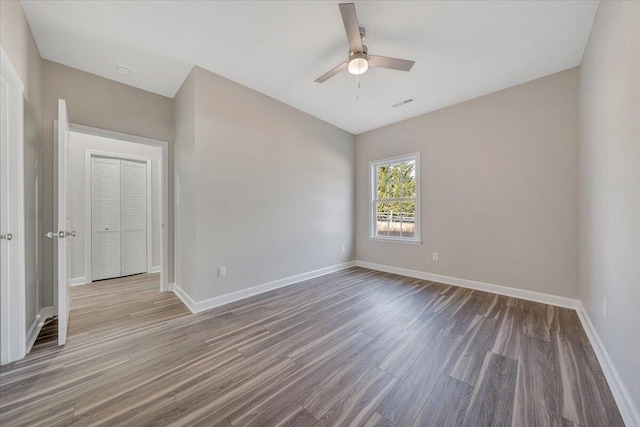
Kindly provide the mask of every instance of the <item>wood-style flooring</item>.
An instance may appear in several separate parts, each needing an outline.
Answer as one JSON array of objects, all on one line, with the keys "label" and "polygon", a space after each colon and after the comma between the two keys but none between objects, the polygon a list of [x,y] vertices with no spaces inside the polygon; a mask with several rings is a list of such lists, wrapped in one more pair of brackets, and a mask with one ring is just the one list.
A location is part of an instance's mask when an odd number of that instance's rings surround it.
[{"label": "wood-style flooring", "polygon": [[621,426],[623,422],[591,346],[573,310],[359,268],[352,268],[193,315],[173,293],[159,293],[159,275],[143,275],[73,288],[68,343],[58,348],[53,340],[40,340],[25,359],[0,368],[0,426],[108,425],[249,426]]}]

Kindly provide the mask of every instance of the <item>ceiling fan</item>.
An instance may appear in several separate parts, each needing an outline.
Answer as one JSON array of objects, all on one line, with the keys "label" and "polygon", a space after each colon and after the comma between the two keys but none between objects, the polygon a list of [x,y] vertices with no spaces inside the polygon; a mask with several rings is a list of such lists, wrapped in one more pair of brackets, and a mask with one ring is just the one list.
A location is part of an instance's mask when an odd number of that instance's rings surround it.
[{"label": "ceiling fan", "polygon": [[363,74],[370,67],[384,68],[405,71],[409,71],[416,61],[406,60],[373,55],[369,55],[367,46],[362,43],[365,38],[365,29],[359,26],[354,4],[352,3],[339,4],[340,10],[349,42],[349,53],[348,60],[339,65],[321,76],[315,82],[322,83],[342,71],[346,69],[352,74],[357,75]]}]

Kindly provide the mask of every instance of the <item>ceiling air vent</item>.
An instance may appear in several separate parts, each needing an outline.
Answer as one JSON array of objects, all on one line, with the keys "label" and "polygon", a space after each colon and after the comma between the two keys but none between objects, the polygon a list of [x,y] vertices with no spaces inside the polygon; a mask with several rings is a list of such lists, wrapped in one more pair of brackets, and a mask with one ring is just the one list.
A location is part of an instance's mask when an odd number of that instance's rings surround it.
[{"label": "ceiling air vent", "polygon": [[416,101],[416,99],[415,97],[411,97],[411,98],[405,100],[392,105],[393,109],[394,108]]}]

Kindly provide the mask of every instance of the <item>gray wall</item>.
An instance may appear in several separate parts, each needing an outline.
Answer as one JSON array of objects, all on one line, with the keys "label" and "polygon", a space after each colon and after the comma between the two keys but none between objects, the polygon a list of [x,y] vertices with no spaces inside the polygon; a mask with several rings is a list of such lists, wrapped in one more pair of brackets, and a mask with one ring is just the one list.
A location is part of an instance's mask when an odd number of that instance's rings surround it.
[{"label": "gray wall", "polygon": [[[66,99],[70,122],[123,133],[166,141],[169,142],[169,177],[173,176],[173,100],[94,75],[46,60],[44,60],[43,109],[43,204],[43,226],[45,231],[54,229],[54,146],[53,123],[57,118],[57,102],[59,98]],[[45,285],[43,299],[45,305],[53,305],[53,243],[48,238],[43,245],[43,277]],[[169,208],[169,239],[168,246],[169,254],[173,253],[173,210]],[[169,281],[173,281],[173,259],[169,256]],[[169,178],[169,200],[173,199],[173,182]],[[78,184],[78,188],[71,187],[70,191],[82,191],[82,184]]]},{"label": "gray wall", "polygon": [[[356,136],[356,180],[357,192],[356,235],[357,259],[365,261],[568,297],[578,298],[578,69],[575,68]],[[422,245],[412,245],[369,240],[369,161],[405,154],[421,152],[421,183]],[[432,252],[439,252],[439,262],[432,261]]]},{"label": "gray wall", "polygon": [[[640,2],[601,1],[582,63],[580,83],[580,131],[581,135],[580,156],[580,225],[581,229],[580,256],[580,293],[582,302],[630,395],[631,400],[640,414],[640,334],[637,329],[640,324],[640,52]],[[604,319],[602,306],[604,298],[608,299],[608,317]]]},{"label": "gray wall", "polygon": [[85,156],[86,150],[94,150],[106,152],[118,155],[129,155],[151,159],[151,177],[152,221],[148,229],[152,236],[152,266],[159,269],[161,260],[160,247],[160,238],[162,218],[162,213],[160,207],[160,188],[161,184],[160,169],[162,153],[162,148],[147,145],[116,140],[100,136],[71,132],[70,139],[70,150],[68,162],[69,181],[73,182],[75,191],[69,192],[69,217],[71,230],[77,230],[78,236],[71,240],[70,252],[71,256],[70,264],[72,281],[82,279],[87,282],[91,282],[91,277],[86,276],[87,263],[91,263],[90,254],[85,252],[85,245],[87,237],[86,228],[85,196],[86,188],[86,173],[91,173],[85,169]]},{"label": "gray wall", "polygon": [[41,114],[42,62],[40,54],[23,11],[22,7],[18,1],[10,0],[1,0],[0,5],[0,44],[7,54],[25,86],[24,91],[25,102],[29,107],[35,119],[39,121],[41,118]]},{"label": "gray wall", "polygon": [[[41,169],[42,162],[41,135],[42,105],[41,95],[42,81],[42,61],[21,6],[17,1],[4,1],[0,2],[0,43],[14,66],[24,84],[24,133],[25,237],[25,247],[26,319],[25,323],[27,330],[32,326],[43,305],[42,294],[41,246],[42,242],[41,213],[42,199],[41,195],[42,183]],[[45,301],[45,307],[53,302]]]},{"label": "gray wall", "polygon": [[[273,99],[195,66],[191,75],[195,88],[195,145],[192,153],[190,143],[185,145],[184,155],[186,170],[180,160],[175,163],[182,194],[177,215],[195,219],[196,238],[188,243],[195,244],[195,272],[192,285],[185,285],[194,300],[199,301],[283,278],[354,260],[353,230],[354,216],[354,137],[346,132]],[[218,266],[227,266],[227,278],[217,278]],[[187,187],[190,193],[189,204],[184,203]],[[182,142],[175,146],[180,151]],[[340,252],[343,244],[347,251]]]}]

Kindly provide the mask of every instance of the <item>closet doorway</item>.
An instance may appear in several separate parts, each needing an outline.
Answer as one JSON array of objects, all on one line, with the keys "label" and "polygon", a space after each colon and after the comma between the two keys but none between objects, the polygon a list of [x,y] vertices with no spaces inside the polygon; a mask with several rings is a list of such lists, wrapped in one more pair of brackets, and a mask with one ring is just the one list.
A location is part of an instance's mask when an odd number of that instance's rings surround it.
[{"label": "closet doorway", "polygon": [[70,129],[69,172],[69,188],[67,192],[70,224],[77,232],[78,238],[71,241],[70,270],[70,286],[89,285],[94,282],[145,273],[160,273],[160,291],[172,289],[168,279],[168,215],[169,211],[168,162],[168,146],[166,142],[79,125],[71,123]]},{"label": "closet doorway", "polygon": [[151,159],[119,158],[107,157],[87,152],[90,157],[91,227],[91,281],[115,278],[136,274],[151,272],[151,208]]}]

